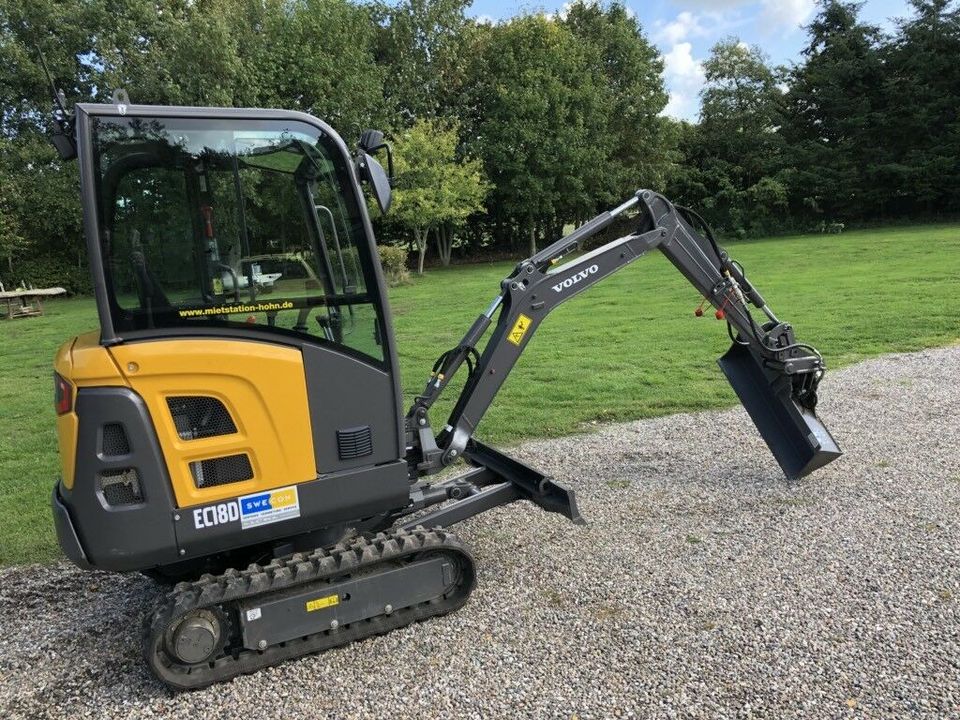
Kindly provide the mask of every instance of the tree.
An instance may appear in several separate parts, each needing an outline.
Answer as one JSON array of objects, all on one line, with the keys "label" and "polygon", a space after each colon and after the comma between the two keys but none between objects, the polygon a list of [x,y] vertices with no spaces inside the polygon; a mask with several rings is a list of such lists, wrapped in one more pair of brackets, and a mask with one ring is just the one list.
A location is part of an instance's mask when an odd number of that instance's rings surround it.
[{"label": "tree", "polygon": [[7,269],[11,276],[8,280],[13,281],[13,257],[24,249],[26,243],[19,226],[19,221],[16,212],[17,207],[16,188],[7,182],[0,182],[0,256],[6,260]]},{"label": "tree", "polygon": [[407,127],[417,120],[438,117],[453,120],[459,113],[467,64],[465,49],[473,26],[463,13],[470,4],[469,0],[404,0],[395,4],[378,1],[373,7],[380,26],[377,44],[377,59],[385,70],[384,99],[398,128]]},{"label": "tree", "polygon": [[[72,99],[89,100],[104,98],[103,68],[89,54],[101,36],[110,36],[110,19],[102,2],[63,3],[47,0],[25,3],[14,0],[0,0],[0,64],[11,70],[0,74],[0,201],[2,248],[8,271],[16,268],[15,263],[31,256],[41,256],[64,268],[58,279],[80,264],[83,248],[76,163],[62,162],[46,136],[49,114],[53,103],[49,84],[38,59],[38,48],[44,53],[55,83]],[[27,273],[15,280],[40,280]]]},{"label": "tree", "polygon": [[499,230],[512,235],[517,229],[529,237],[529,252],[535,252],[539,234],[553,234],[563,223],[584,215],[593,204],[592,191],[597,165],[609,157],[609,138],[605,137],[604,81],[593,72],[599,64],[593,47],[579,41],[563,23],[539,14],[519,17],[479,33],[473,53],[471,100],[473,112],[468,146],[483,158],[486,171],[494,186],[489,203],[490,217]]},{"label": "tree", "polygon": [[657,50],[646,38],[636,17],[621,3],[616,1],[606,7],[590,0],[576,0],[567,8],[564,23],[590,50],[585,56],[593,65],[585,73],[588,77],[601,79],[599,89],[603,92],[601,125],[591,129],[590,149],[599,155],[584,169],[593,171],[586,184],[593,201],[588,213],[593,214],[599,206],[610,206],[641,187],[661,188],[673,158],[670,121],[660,115],[668,101],[662,75],[664,66]]},{"label": "tree", "polygon": [[0,139],[0,211],[7,216],[6,225],[7,240],[4,244],[8,267],[28,252],[61,262],[66,270],[80,265],[84,252],[78,182],[75,163],[63,163],[48,139],[35,132],[25,132],[13,141]]},{"label": "tree", "polygon": [[[385,70],[377,64],[375,54],[376,30],[369,8],[344,0],[269,0],[273,10],[265,19],[262,28],[250,27],[251,46],[259,50],[246,60],[239,83],[244,85],[248,76],[259,78],[260,94],[243,99],[242,105],[299,109],[325,119],[352,145],[358,140],[362,131],[370,126],[384,126],[388,118],[383,103]],[[248,0],[257,6],[261,0]]]},{"label": "tree", "polygon": [[778,173],[780,169],[783,139],[777,132],[783,117],[783,96],[778,87],[779,76],[777,71],[769,67],[761,51],[733,38],[716,43],[704,65],[706,85],[702,92],[701,124],[692,138],[700,147],[687,149],[699,170],[704,193],[696,203],[711,213],[717,225],[740,232],[761,228],[763,220],[785,204],[786,188]]},{"label": "tree", "polygon": [[946,0],[912,0],[915,17],[900,21],[897,37],[882,49],[887,78],[882,124],[885,147],[890,158],[881,181],[887,196],[894,200],[893,212],[928,215],[940,210],[960,210],[960,170],[957,165],[960,154],[960,113],[957,106],[960,89],[960,7]]},{"label": "tree", "polygon": [[[458,130],[457,126],[445,127],[437,120],[420,120],[400,136],[395,144],[397,186],[394,193],[395,203],[392,213],[397,220],[413,232],[418,255],[418,274],[422,274],[430,231],[461,222],[481,208],[489,187],[483,177],[481,161],[474,159],[457,159]],[[446,227],[438,241],[444,265],[449,263],[452,238]]]},{"label": "tree", "polygon": [[376,31],[369,8],[343,0],[210,0],[181,3],[150,40],[124,55],[116,74],[130,78],[133,98],[145,95],[146,101],[173,104],[254,107],[280,107],[312,113],[326,120],[351,143],[370,124],[382,124],[383,68],[377,65],[374,54]]},{"label": "tree", "polygon": [[879,123],[883,105],[884,70],[879,48],[883,38],[878,28],[858,22],[859,4],[830,0],[824,0],[809,28],[809,44],[802,52],[805,61],[790,72],[787,105],[782,133],[791,150],[789,181],[794,188],[794,212],[818,215],[826,219],[862,219],[878,209],[879,200],[871,184],[887,160]]}]

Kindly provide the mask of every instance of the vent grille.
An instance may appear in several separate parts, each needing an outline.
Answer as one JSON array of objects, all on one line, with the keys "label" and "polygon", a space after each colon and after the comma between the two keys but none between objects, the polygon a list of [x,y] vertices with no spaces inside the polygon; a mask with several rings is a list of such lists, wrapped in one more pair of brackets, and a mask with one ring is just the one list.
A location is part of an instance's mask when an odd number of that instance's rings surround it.
[{"label": "vent grille", "polygon": [[135,468],[126,468],[115,470],[104,470],[98,473],[98,488],[109,506],[120,506],[137,504],[143,502],[143,497],[139,474]]},{"label": "vent grille", "polygon": [[104,425],[102,429],[102,444],[101,451],[104,456],[120,456],[130,454],[130,448],[128,438],[123,425],[116,423],[110,423]]},{"label": "vent grille", "polygon": [[367,456],[373,454],[372,434],[369,426],[362,426],[353,428],[342,429],[337,431],[337,437],[338,451],[340,460],[348,460]]},{"label": "vent grille", "polygon": [[167,398],[167,403],[179,436],[183,441],[236,433],[237,429],[233,420],[222,402],[216,398],[204,396],[176,396]]},{"label": "vent grille", "polygon": [[253,471],[248,457],[245,453],[191,462],[190,467],[196,487],[200,489],[253,479]]}]

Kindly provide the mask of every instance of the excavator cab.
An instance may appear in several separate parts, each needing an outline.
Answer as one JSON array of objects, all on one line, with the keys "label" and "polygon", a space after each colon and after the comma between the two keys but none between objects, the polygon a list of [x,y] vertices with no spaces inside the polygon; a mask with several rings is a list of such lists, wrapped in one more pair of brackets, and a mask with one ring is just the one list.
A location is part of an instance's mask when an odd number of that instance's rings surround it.
[{"label": "excavator cab", "polygon": [[[76,125],[89,255],[96,291],[101,330],[72,339],[56,357],[57,384],[64,397],[58,422],[64,471],[55,502],[65,509],[58,516],[74,558],[107,570],[183,567],[241,547],[269,550],[278,521],[285,521],[284,536],[298,538],[285,547],[321,544],[343,532],[346,524],[406,505],[409,486],[393,337],[373,235],[358,181],[358,166],[375,162],[364,152],[352,155],[337,134],[323,123],[302,113],[112,105],[77,105]],[[266,499],[283,507],[246,516],[240,498]]]}]

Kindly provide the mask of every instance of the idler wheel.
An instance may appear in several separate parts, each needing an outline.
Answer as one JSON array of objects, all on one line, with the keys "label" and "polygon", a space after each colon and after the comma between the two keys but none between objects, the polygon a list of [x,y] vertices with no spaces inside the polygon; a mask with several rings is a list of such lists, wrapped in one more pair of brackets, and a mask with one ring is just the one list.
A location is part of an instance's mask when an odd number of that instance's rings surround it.
[{"label": "idler wheel", "polygon": [[209,659],[219,647],[222,630],[218,618],[211,612],[204,610],[197,610],[184,617],[176,627],[172,633],[170,650],[177,659],[186,664],[194,664],[201,663]]}]

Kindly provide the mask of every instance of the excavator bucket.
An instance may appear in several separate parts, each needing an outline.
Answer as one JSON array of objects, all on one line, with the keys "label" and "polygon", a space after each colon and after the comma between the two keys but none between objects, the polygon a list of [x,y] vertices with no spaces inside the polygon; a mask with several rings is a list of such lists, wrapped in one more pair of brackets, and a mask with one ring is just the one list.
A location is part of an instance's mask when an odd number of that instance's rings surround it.
[{"label": "excavator bucket", "polygon": [[842,454],[835,440],[813,411],[798,404],[792,396],[791,376],[763,366],[762,361],[746,346],[735,342],[730,349],[717,361],[787,477],[793,479],[802,477],[834,460]]}]

